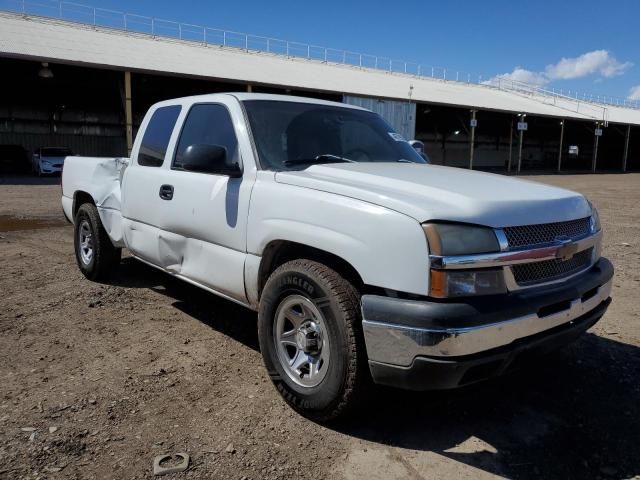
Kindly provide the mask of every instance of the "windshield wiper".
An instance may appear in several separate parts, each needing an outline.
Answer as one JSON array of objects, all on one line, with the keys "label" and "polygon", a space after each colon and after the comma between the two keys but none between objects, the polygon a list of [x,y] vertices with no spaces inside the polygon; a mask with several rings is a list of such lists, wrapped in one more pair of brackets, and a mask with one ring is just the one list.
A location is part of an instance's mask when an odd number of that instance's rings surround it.
[{"label": "windshield wiper", "polygon": [[358,163],[351,159],[331,154],[320,154],[315,157],[311,158],[302,158],[287,160],[283,162],[285,166],[289,166],[307,164],[336,163]]}]

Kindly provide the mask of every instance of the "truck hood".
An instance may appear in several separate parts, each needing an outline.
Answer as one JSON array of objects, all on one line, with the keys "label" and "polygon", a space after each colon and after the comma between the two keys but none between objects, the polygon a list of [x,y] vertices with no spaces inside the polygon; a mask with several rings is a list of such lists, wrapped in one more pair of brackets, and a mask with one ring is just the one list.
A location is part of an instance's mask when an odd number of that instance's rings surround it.
[{"label": "truck hood", "polygon": [[440,166],[404,163],[347,163],[337,164],[315,165],[301,171],[276,172],[275,178],[277,182],[349,197],[388,208],[412,217],[420,222],[431,220],[442,220],[472,223],[497,228],[502,227],[565,221],[589,216],[591,211],[588,201],[578,193],[539,183],[506,176]]},{"label": "truck hood", "polygon": [[40,159],[41,162],[45,162],[55,164],[63,164],[66,157],[58,156],[41,156]]}]

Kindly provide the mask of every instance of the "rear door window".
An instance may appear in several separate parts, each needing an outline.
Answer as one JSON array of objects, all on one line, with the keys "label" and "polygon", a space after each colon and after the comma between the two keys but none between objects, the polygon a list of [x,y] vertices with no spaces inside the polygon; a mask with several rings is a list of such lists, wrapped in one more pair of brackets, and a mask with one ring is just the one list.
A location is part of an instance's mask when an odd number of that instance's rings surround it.
[{"label": "rear door window", "polygon": [[61,157],[72,156],[73,154],[70,149],[62,148],[42,148],[41,151],[41,155],[45,157]]},{"label": "rear door window", "polygon": [[176,105],[161,107],[155,110],[147,126],[139,149],[137,161],[140,166],[160,167],[163,163],[169,142],[179,114],[182,106]]}]

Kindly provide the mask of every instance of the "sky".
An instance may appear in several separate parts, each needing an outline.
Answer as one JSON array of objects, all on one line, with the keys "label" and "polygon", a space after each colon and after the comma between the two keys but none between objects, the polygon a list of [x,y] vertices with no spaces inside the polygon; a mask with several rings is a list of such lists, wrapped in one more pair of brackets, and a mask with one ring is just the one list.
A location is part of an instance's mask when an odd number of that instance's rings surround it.
[{"label": "sky", "polygon": [[240,1],[168,0],[74,0],[80,3],[188,23],[255,34],[386,57],[471,73],[484,79],[500,76],[552,88],[640,100],[640,0],[610,0],[605,2],[592,0],[492,0],[420,1],[396,0],[392,2],[335,0],[310,1],[300,0]]}]

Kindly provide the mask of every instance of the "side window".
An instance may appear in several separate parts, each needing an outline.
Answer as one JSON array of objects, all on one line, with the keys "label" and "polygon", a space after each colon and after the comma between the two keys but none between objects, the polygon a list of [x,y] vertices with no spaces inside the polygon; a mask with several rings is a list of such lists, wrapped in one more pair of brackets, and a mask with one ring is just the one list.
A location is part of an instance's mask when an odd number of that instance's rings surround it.
[{"label": "side window", "polygon": [[216,104],[197,104],[192,107],[187,116],[180,136],[172,168],[182,169],[182,158],[185,151],[190,145],[219,145],[226,149],[228,162],[239,164],[238,142],[230,115],[226,107]]},{"label": "side window", "polygon": [[174,126],[182,107],[178,105],[174,105],[159,108],[154,112],[147,126],[139,149],[137,161],[139,165],[143,166],[158,167],[162,165]]}]

